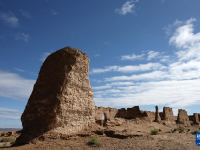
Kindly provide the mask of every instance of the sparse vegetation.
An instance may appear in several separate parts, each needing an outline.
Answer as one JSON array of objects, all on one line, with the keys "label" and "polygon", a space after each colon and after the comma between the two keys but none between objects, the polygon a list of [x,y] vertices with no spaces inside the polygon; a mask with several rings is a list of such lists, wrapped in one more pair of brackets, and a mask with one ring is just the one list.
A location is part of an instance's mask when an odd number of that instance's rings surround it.
[{"label": "sparse vegetation", "polygon": [[200,131],[193,131],[189,133],[192,133],[190,134],[196,135],[196,133],[200,133]]},{"label": "sparse vegetation", "polygon": [[157,129],[153,129],[155,130],[151,130],[151,135],[155,135],[160,131]]},{"label": "sparse vegetation", "polygon": [[179,131],[179,133],[183,133],[184,131],[184,129],[180,128],[175,128],[174,131]]},{"label": "sparse vegetation", "polygon": [[11,141],[10,143],[12,146],[15,142],[16,141]]},{"label": "sparse vegetation", "polygon": [[7,142],[6,141],[3,145],[4,147],[7,146]]},{"label": "sparse vegetation", "polygon": [[100,144],[97,138],[96,137],[92,137],[89,143],[89,145],[95,145],[99,147],[100,145]]},{"label": "sparse vegetation", "polygon": [[0,138],[0,142],[11,142],[16,140],[16,137],[12,136],[8,137],[4,137]]}]

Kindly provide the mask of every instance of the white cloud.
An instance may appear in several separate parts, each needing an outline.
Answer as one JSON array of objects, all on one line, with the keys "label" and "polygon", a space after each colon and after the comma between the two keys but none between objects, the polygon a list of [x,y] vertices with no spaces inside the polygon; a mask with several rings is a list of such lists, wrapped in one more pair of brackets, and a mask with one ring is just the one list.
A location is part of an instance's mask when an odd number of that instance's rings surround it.
[{"label": "white cloud", "polygon": [[44,52],[39,60],[43,62],[44,60],[45,62],[45,59],[52,53],[46,52],[45,53]]},{"label": "white cloud", "polygon": [[22,112],[18,110],[11,109],[0,107],[0,118],[3,119],[10,119],[19,120],[21,118]]},{"label": "white cloud", "polygon": [[[104,78],[105,85],[110,85],[115,82],[131,81],[135,84],[131,85],[113,86],[112,87],[113,92],[108,89],[104,89],[98,90],[94,92],[94,96],[95,104],[98,106],[122,107],[130,107],[136,105],[162,105],[169,106],[175,108],[175,112],[177,112],[177,109],[183,108],[191,105],[195,105],[200,103],[200,57],[199,53],[200,51],[200,32],[194,33],[194,27],[193,23],[196,19],[192,18],[178,26],[169,41],[170,44],[175,46],[177,50],[174,54],[174,56],[163,55],[163,53],[155,54],[152,58],[158,58],[162,61],[165,61],[175,57],[176,58],[171,61],[161,70],[152,70],[151,72],[143,73],[137,73],[130,76],[124,76],[124,75],[109,77]],[[101,96],[96,97],[99,94],[103,95]]]},{"label": "white cloud", "polygon": [[[149,82],[139,83],[134,86],[120,87],[117,88],[121,89],[115,92],[107,90],[106,91],[102,91],[94,92],[94,97],[95,103],[98,106],[104,105],[102,106],[128,107],[138,105],[164,105],[172,107],[176,107],[181,108],[190,105],[195,104],[200,102],[200,93],[199,88],[200,84],[200,80],[196,80],[191,80],[177,81],[173,80],[169,81],[151,82]],[[98,92],[104,94],[104,97],[100,98],[99,98],[95,96]],[[112,89],[115,90],[117,89]]]},{"label": "white cloud", "polygon": [[100,55],[101,54],[96,54],[95,57],[99,57]]},{"label": "white cloud", "polygon": [[138,59],[139,60],[143,58],[144,54],[138,55],[133,54],[131,55],[125,55],[121,56],[121,60],[137,60]]},{"label": "white cloud", "polygon": [[52,15],[57,15],[58,14],[55,10],[51,10]]},{"label": "white cloud", "polygon": [[151,51],[148,52],[148,56],[147,60],[152,60],[150,59],[158,58],[160,54],[159,52]]},{"label": "white cloud", "polygon": [[110,88],[112,87],[110,85],[106,85],[104,86],[92,87],[92,89],[97,90]]},{"label": "white cloud", "polygon": [[172,34],[173,30],[173,28],[174,28],[182,24],[184,22],[177,20],[172,24],[168,24],[170,25],[164,27],[163,30],[165,30],[166,35],[169,36]]},{"label": "white cloud", "polygon": [[21,100],[26,101],[27,99],[30,95],[32,91],[35,80],[33,80],[25,79],[19,76],[18,74],[12,73],[1,71],[0,72],[0,96],[5,97]]},{"label": "white cloud", "polygon": [[28,35],[30,34],[20,33],[18,33],[14,35],[15,40],[21,40],[27,42],[32,38]]},{"label": "white cloud", "polygon": [[15,28],[19,26],[19,19],[15,17],[15,15],[11,12],[9,11],[8,13],[4,12],[0,12],[0,19],[3,20],[6,25],[12,28]]},{"label": "white cloud", "polygon": [[[170,39],[169,43],[176,46],[178,48],[186,49],[190,48],[194,48],[194,46],[199,46],[200,40],[200,32],[195,34],[193,33],[194,31],[194,27],[192,23],[197,20],[193,18],[192,18],[187,21],[186,21],[185,25],[178,27],[173,35]],[[180,52],[188,53],[187,49],[185,52],[183,51]]]},{"label": "white cloud", "polygon": [[150,63],[146,64],[141,64],[137,66],[108,66],[103,69],[99,68],[93,68],[90,72],[90,74],[94,74],[101,73],[109,72],[113,71],[118,72],[128,73],[142,71],[156,70],[156,69],[160,70],[158,69],[165,69],[165,66],[164,66],[159,63]]},{"label": "white cloud", "polygon": [[20,9],[21,14],[25,17],[29,19],[31,18],[31,16],[29,12],[25,11]]},{"label": "white cloud", "polygon": [[169,76],[163,71],[153,71],[153,72],[136,75],[128,76],[116,76],[108,78],[104,78],[105,81],[132,81],[136,80],[134,81],[147,80],[157,80],[155,81],[167,78]]},{"label": "white cloud", "polygon": [[124,4],[123,4],[122,8],[118,9],[117,9],[114,11],[120,14],[125,15],[128,13],[135,13],[134,7],[135,9],[135,4],[132,3],[137,2],[139,2],[139,0],[131,0],[129,1],[128,1]]},{"label": "white cloud", "polygon": [[20,72],[26,72],[26,71],[21,69],[15,68],[14,69]]}]

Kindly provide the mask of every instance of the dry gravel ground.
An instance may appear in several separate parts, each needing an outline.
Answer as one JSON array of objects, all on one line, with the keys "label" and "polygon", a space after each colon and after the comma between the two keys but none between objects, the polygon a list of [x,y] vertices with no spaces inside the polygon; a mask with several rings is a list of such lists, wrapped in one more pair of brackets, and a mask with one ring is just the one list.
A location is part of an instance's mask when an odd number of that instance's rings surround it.
[{"label": "dry gravel ground", "polygon": [[[134,136],[123,139],[108,137],[105,135],[99,135],[93,134],[92,137],[96,137],[101,145],[100,147],[92,146],[86,144],[91,140],[91,136],[85,137],[81,137],[77,136],[75,137],[71,137],[67,140],[58,139],[54,140],[53,139],[44,141],[43,142],[39,142],[35,144],[29,144],[21,146],[15,147],[10,147],[8,146],[4,148],[2,147],[0,148],[7,150],[36,150],[34,149],[43,150],[71,150],[83,150],[87,149],[104,150],[120,150],[118,149],[125,150],[163,150],[200,150],[200,145],[199,147],[195,145],[195,135],[183,133],[179,133],[177,130],[175,133],[170,133],[170,131],[180,126],[170,124],[172,125],[163,125],[163,123],[148,122],[142,119],[138,124],[135,120],[129,120],[120,126],[116,126],[109,129],[114,130],[119,132],[123,132],[130,133],[134,135],[143,135],[141,136]],[[153,129],[160,129],[161,131],[156,135],[150,135],[150,131]],[[185,130],[189,129],[192,131],[199,130],[199,126],[192,126],[190,127],[185,127]]]},{"label": "dry gravel ground", "polygon": [[186,135],[185,133],[161,133],[163,134],[155,135],[149,135],[140,137],[136,137],[125,139],[120,139],[101,136],[96,136],[99,141],[101,145],[100,147],[92,146],[87,145],[87,142],[90,141],[91,137],[74,137],[68,140],[52,140],[41,142],[34,144],[29,144],[17,147],[11,147],[3,148],[1,149],[18,150],[36,150],[34,149],[43,150],[47,149],[52,150],[60,150],[64,149],[69,150],[82,150],[89,149],[110,150],[119,150],[117,149],[125,150],[123,149],[132,150],[166,150],[196,150],[200,149],[200,147],[196,146],[195,143],[195,136],[190,134]]}]

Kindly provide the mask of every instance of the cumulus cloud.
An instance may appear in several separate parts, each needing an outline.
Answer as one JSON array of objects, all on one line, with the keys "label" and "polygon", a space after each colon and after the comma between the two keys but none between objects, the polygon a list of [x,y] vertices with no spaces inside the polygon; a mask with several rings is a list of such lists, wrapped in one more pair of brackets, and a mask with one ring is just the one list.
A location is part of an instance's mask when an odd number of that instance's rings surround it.
[{"label": "cumulus cloud", "polygon": [[113,71],[118,72],[128,73],[142,71],[156,70],[156,69],[160,70],[158,69],[163,69],[166,67],[164,66],[159,63],[149,63],[147,64],[141,64],[137,66],[108,66],[102,69],[103,68],[93,68],[90,72],[90,74],[94,74],[101,73],[109,72]]},{"label": "cumulus cloud", "polygon": [[6,25],[12,28],[15,28],[19,26],[19,19],[15,17],[15,15],[11,12],[9,10],[8,14],[7,12],[0,12],[0,19],[3,20]]},{"label": "cumulus cloud", "polygon": [[28,35],[30,34],[20,33],[18,33],[14,35],[15,40],[21,40],[27,42],[32,38]]},{"label": "cumulus cloud", "polygon": [[41,58],[39,60],[43,62],[45,61],[45,59],[52,53],[46,52],[44,52],[41,56]]},{"label": "cumulus cloud", "polygon": [[11,98],[19,100],[26,101],[30,95],[32,91],[35,80],[31,80],[20,77],[18,74],[2,71],[0,71],[0,96],[5,97]]},{"label": "cumulus cloud", "polygon": [[18,110],[11,109],[0,107],[0,118],[2,119],[6,119],[19,120],[22,114],[22,112]]},{"label": "cumulus cloud", "polygon": [[126,15],[128,13],[135,13],[134,7],[135,9],[135,4],[133,3],[138,2],[140,1],[138,0],[131,0],[129,1],[128,1],[124,4],[123,4],[122,8],[116,9],[115,12],[121,14],[122,15]]},{"label": "cumulus cloud", "polygon": [[160,53],[158,52],[153,51],[149,51],[148,53],[148,57],[147,60],[149,60],[159,57]]},{"label": "cumulus cloud", "polygon": [[29,12],[25,11],[20,9],[20,11],[22,15],[23,16],[29,19],[31,18],[31,16]]},{"label": "cumulus cloud", "polygon": [[174,28],[181,25],[183,22],[178,20],[176,20],[173,24],[169,24],[169,25],[164,27],[163,30],[165,30],[166,35],[169,36],[172,34],[173,30],[173,28]]},{"label": "cumulus cloud", "polygon": [[[136,73],[130,76],[124,75],[105,77],[103,83],[108,86],[109,85],[113,87],[109,89],[103,89],[95,90],[94,95],[95,104],[99,106],[124,107],[130,107],[136,105],[163,105],[173,107],[176,111],[180,108],[184,108],[191,105],[197,105],[200,101],[200,61],[200,32],[194,33],[194,25],[195,17],[188,20],[179,24],[172,35],[169,40],[169,44],[176,47],[178,49],[174,54],[175,59],[168,64],[161,70],[156,70],[152,69],[147,72],[143,73]],[[169,59],[173,56],[161,56],[161,53],[157,53],[153,51],[151,53],[150,60],[154,58],[158,58],[163,61],[166,61],[163,59]],[[111,84],[117,82],[130,82],[135,83],[132,85],[125,85],[113,86]],[[101,97],[98,95],[101,94]]]},{"label": "cumulus cloud", "polygon": [[144,55],[145,54],[137,55],[133,54],[131,55],[125,55],[121,56],[121,60],[138,60],[143,59]]}]

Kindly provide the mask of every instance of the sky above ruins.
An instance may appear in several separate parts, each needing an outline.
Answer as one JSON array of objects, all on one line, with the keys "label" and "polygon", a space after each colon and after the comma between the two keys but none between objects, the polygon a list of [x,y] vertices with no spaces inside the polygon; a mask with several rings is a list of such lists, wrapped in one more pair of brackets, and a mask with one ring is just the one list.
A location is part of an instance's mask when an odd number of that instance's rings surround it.
[{"label": "sky above ruins", "polygon": [[33,0],[0,0],[0,109],[0,128],[21,127],[20,117],[25,107],[32,90],[42,63],[49,54],[64,47],[69,46],[76,48],[86,53],[90,59],[90,70],[89,74],[90,82],[94,92],[94,100],[96,105],[100,106],[118,108],[125,108],[139,105],[142,110],[154,111],[156,104],[161,112],[163,106],[172,107],[176,116],[179,108],[184,109],[190,114],[196,112],[200,113],[200,23],[200,0],[101,0],[97,1],[91,0]]}]

